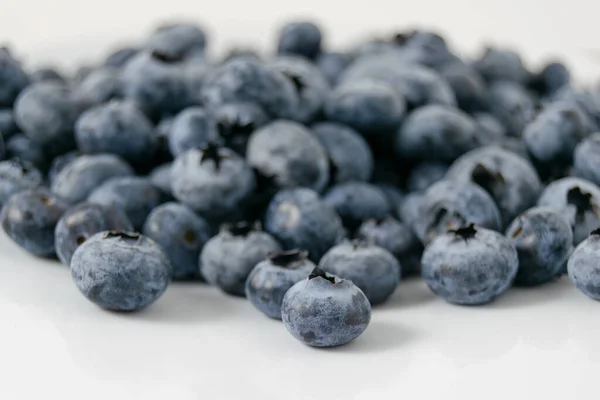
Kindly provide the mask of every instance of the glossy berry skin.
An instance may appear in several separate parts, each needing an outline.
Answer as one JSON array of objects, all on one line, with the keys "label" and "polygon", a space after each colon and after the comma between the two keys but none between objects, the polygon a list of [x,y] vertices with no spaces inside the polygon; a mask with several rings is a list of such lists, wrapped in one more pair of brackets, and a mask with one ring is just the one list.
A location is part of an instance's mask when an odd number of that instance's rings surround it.
[{"label": "glossy berry skin", "polygon": [[257,309],[270,318],[281,319],[281,306],[285,293],[296,283],[306,278],[316,266],[311,261],[306,258],[306,252],[295,250],[269,255],[266,260],[259,262],[253,269],[246,281],[245,289],[246,297]]},{"label": "glossy berry skin", "polygon": [[426,247],[421,260],[422,276],[432,291],[450,303],[465,305],[478,305],[488,303],[507,290],[515,277],[518,269],[518,257],[517,252],[510,242],[501,234],[487,229],[471,226],[447,233],[438,237]]},{"label": "glossy berry skin", "polygon": [[282,245],[284,249],[293,249],[297,248],[306,249],[309,253],[309,258],[314,261],[318,261],[325,252],[338,243],[345,237],[345,232],[340,218],[333,209],[324,202],[315,191],[304,188],[282,190],[277,193],[270,202],[265,215],[265,230],[275,237]]},{"label": "glossy berry skin", "polygon": [[268,124],[254,132],[249,139],[247,151],[247,157],[248,163],[266,177],[272,177],[277,186],[284,188],[306,187],[319,191],[323,190],[328,182],[329,170],[328,158],[325,149],[307,128],[295,122],[280,120]]},{"label": "glossy berry skin", "polygon": [[598,254],[600,254],[600,231],[594,230],[587,239],[583,240],[575,249],[568,261],[567,267],[569,278],[581,292],[592,299],[600,301],[600,267]]},{"label": "glossy berry skin", "polygon": [[147,218],[142,231],[144,235],[152,239],[162,247],[173,268],[173,279],[179,280],[199,278],[199,268],[198,263],[200,251],[212,235],[212,230],[207,221],[182,204],[169,202],[156,207]]},{"label": "glossy berry skin", "polygon": [[334,89],[327,101],[325,107],[325,113],[329,121],[347,125],[364,134],[376,134],[396,128],[404,116],[405,108],[404,99],[385,83],[366,79],[349,82],[344,82]]},{"label": "glossy berry skin", "polygon": [[344,242],[330,249],[321,259],[319,263],[319,268],[334,275],[351,281],[362,290],[372,305],[377,305],[386,301],[397,288],[401,274],[401,266],[391,253],[383,248],[372,244],[356,242]]},{"label": "glossy berry skin", "polygon": [[133,227],[125,214],[119,208],[113,207],[105,207],[97,204],[89,203],[81,203],[70,208],[66,211],[58,222],[54,231],[56,252],[59,259],[64,265],[69,266],[73,255],[78,247],[88,239],[97,233],[110,230],[119,230],[132,231]]},{"label": "glossy berry skin", "polygon": [[47,174],[48,178],[48,182],[51,186],[56,177],[68,164],[76,159],[80,156],[79,152],[75,151],[70,151],[72,152],[65,153],[61,155],[54,158],[51,163]]},{"label": "glossy berry skin", "polygon": [[171,169],[172,191],[175,198],[208,219],[213,220],[220,220],[237,211],[254,190],[256,184],[253,172],[241,157],[229,149],[225,148],[208,148],[205,150],[191,149],[180,155],[175,161]]},{"label": "glossy berry skin", "polygon": [[502,216],[503,226],[507,226],[516,216],[535,204],[542,189],[541,181],[535,169],[531,163],[515,154],[496,146],[486,146],[472,151],[462,156],[452,164],[446,176],[449,179],[464,182],[470,182],[478,185],[488,192],[496,202]]},{"label": "glossy berry skin", "polygon": [[269,65],[274,69],[280,72],[290,79],[294,85],[296,89],[299,101],[294,120],[307,124],[315,120],[321,114],[325,101],[330,90],[329,85],[319,69],[309,61],[299,57],[286,56],[282,56],[273,60]]},{"label": "glossy berry skin", "polygon": [[368,183],[356,182],[347,182],[332,187],[325,195],[323,199],[325,203],[332,207],[340,216],[345,227],[352,231],[358,228],[363,221],[373,218],[385,218],[391,214],[388,201],[382,191],[377,187]]},{"label": "glossy berry skin", "polygon": [[422,192],[428,189],[430,186],[444,178],[448,169],[448,165],[444,163],[434,162],[425,162],[419,164],[413,168],[408,177],[407,182],[407,189],[411,192]]},{"label": "glossy berry skin", "polygon": [[455,108],[439,105],[430,105],[417,109],[409,115],[398,132],[396,143],[396,153],[405,158],[444,162],[451,162],[463,154],[477,147],[478,143],[476,139],[477,131],[475,122],[470,116]]},{"label": "glossy berry skin", "polygon": [[76,158],[63,168],[56,176],[51,186],[52,192],[58,196],[72,204],[75,204],[86,200],[93,191],[106,181],[112,178],[130,176],[134,174],[133,170],[127,163],[117,156],[110,154],[99,154],[95,155],[83,155]]},{"label": "glossy berry skin", "polygon": [[210,142],[217,142],[219,138],[217,128],[217,122],[214,116],[206,110],[200,107],[189,107],[178,114],[173,121],[170,132],[168,137],[171,154],[175,157],[187,150],[195,148],[200,148],[206,145]]},{"label": "glossy berry skin", "polygon": [[309,59],[314,59],[320,53],[322,36],[320,29],[316,24],[308,21],[290,22],[284,26],[279,33],[277,44],[277,53],[281,55],[296,55],[305,57]]},{"label": "glossy berry skin", "polygon": [[369,181],[373,172],[374,165],[372,152],[367,143],[357,132],[350,128],[340,124],[334,123],[324,122],[316,124],[311,127],[312,132],[326,150],[328,154],[330,166],[330,184],[347,182],[352,181]]},{"label": "glossy berry skin", "polygon": [[586,238],[592,230],[600,226],[600,187],[590,182],[580,178],[569,177],[554,181],[547,186],[542,192],[538,200],[537,206],[549,206],[567,218],[573,230],[573,244],[576,246]]},{"label": "glossy berry skin", "polygon": [[200,272],[207,282],[219,288],[226,293],[237,296],[245,296],[245,284],[249,274],[258,263],[266,258],[269,253],[275,253],[281,251],[281,247],[273,237],[266,232],[258,231],[246,225],[239,225],[231,227],[227,227],[206,243],[200,255]]},{"label": "glossy berry skin", "polygon": [[50,193],[47,189],[40,188],[22,191],[13,195],[4,205],[0,214],[0,222],[7,235],[17,244],[32,254],[39,257],[53,257],[55,253],[54,230],[57,223],[68,207],[67,203]]},{"label": "glossy berry skin", "polygon": [[574,150],[577,145],[586,135],[586,131],[583,113],[576,107],[564,104],[556,104],[545,108],[532,122],[527,125],[523,134],[523,138],[527,146],[528,151],[536,163],[542,167],[552,169],[571,165]]},{"label": "glossy berry skin", "polygon": [[[287,330],[297,339],[307,345],[317,347],[332,347],[346,344],[360,336],[367,328],[371,318],[371,306],[365,294],[355,285],[351,281],[330,277],[326,279],[320,276],[307,278],[295,284],[285,295],[282,304],[282,320]],[[335,283],[331,283],[329,279],[334,279]]]},{"label": "glossy berry skin", "polygon": [[296,90],[291,80],[281,73],[257,61],[249,59],[233,59],[220,66],[208,74],[201,90],[201,101],[207,108],[215,108],[233,102],[246,102],[258,104],[271,118],[294,118],[299,102]]},{"label": "glossy berry skin", "polygon": [[150,51],[157,51],[170,57],[183,59],[203,54],[206,44],[206,35],[200,27],[189,23],[176,23],[172,24],[166,24],[159,27],[149,36],[144,47]]},{"label": "glossy berry skin", "polygon": [[13,194],[29,189],[33,189],[43,184],[43,176],[38,170],[29,163],[15,159],[0,162],[0,210]]},{"label": "glossy berry skin", "polygon": [[359,228],[356,235],[358,239],[382,248],[388,251],[400,262],[401,276],[408,276],[418,271],[423,248],[420,242],[408,224],[402,223],[392,217],[388,217],[384,219],[371,219],[364,222]]},{"label": "glossy berry skin", "polygon": [[535,114],[534,105],[533,100],[529,94],[521,85],[508,81],[498,81],[489,86],[488,96],[489,112],[497,118],[505,127],[508,135],[513,136],[520,137],[528,123]]},{"label": "glossy berry skin", "polygon": [[11,107],[19,94],[29,83],[29,78],[17,60],[13,59],[9,53],[0,50],[0,108],[7,107]]},{"label": "glossy berry skin", "polygon": [[53,81],[34,83],[27,87],[19,96],[15,103],[14,110],[16,120],[23,133],[33,141],[43,146],[54,154],[59,154],[71,150],[75,147],[73,128],[77,119],[82,111],[84,106],[72,90],[67,85]]},{"label": "glossy berry skin", "polygon": [[71,271],[72,277],[77,287],[86,298],[100,307],[111,311],[136,311],[148,306],[158,299],[165,291],[170,280],[172,269],[166,256],[158,245],[150,239],[138,234],[114,231],[99,232],[86,241],[78,248],[73,256],[71,264]]},{"label": "glossy berry skin", "polygon": [[452,62],[442,67],[440,74],[448,83],[455,94],[458,106],[463,110],[468,112],[482,110],[485,106],[487,91],[486,83],[478,72],[473,68],[462,62]]},{"label": "glossy berry skin", "polygon": [[479,186],[473,183],[443,180],[431,186],[426,192],[423,202],[418,211],[419,215],[413,222],[413,229],[423,244],[427,244],[440,234],[444,234],[449,229],[456,229],[467,223],[472,223],[489,229],[498,230],[502,227],[500,212],[491,196]]},{"label": "glossy berry skin", "polygon": [[588,180],[596,184],[596,185],[600,184],[600,133],[596,133],[591,135],[586,139],[579,143],[575,149],[573,163],[575,175]]},{"label": "glossy berry skin", "polygon": [[114,68],[97,68],[90,72],[76,88],[78,95],[91,104],[98,105],[116,99],[120,99],[124,96],[123,89],[124,84],[122,77],[121,70]]},{"label": "glossy berry skin", "polygon": [[147,217],[154,208],[166,201],[166,195],[161,191],[152,185],[149,179],[140,177],[129,176],[125,177],[112,178],[106,181],[92,192],[87,201],[105,206],[114,206],[122,210],[127,216],[136,230],[141,229]]},{"label": "glossy berry skin", "polygon": [[562,215],[549,207],[536,207],[528,210],[515,219],[506,231],[507,238],[517,250],[519,258],[519,269],[515,279],[515,284],[527,286],[539,285],[549,281],[558,275],[565,264],[573,249],[573,234],[569,221]]},{"label": "glossy berry skin", "polygon": [[108,153],[120,156],[133,165],[144,165],[148,163],[149,159],[158,149],[158,142],[152,124],[140,110],[131,101],[113,101],[93,108],[85,112],[78,120],[75,128],[77,144],[80,151],[87,154]]}]

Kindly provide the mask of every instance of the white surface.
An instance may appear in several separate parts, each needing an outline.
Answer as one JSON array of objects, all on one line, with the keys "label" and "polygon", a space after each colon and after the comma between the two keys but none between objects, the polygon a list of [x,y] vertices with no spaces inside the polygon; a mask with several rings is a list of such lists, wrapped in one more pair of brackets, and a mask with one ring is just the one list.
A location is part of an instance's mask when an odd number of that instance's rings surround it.
[{"label": "white surface", "polygon": [[246,301],[222,294],[213,288],[195,284],[173,284],[157,303],[139,314],[106,313],[84,299],[72,283],[69,271],[57,263],[35,260],[12,244],[2,232],[0,236],[0,377],[0,399],[131,400],[261,399],[266,400],[324,399],[331,400],[438,399],[485,400],[528,399],[595,399],[598,392],[597,381],[600,352],[600,333],[599,304],[580,294],[566,279],[533,290],[513,289],[493,304],[483,307],[457,307],[435,298],[417,278],[402,282],[393,298],[386,304],[375,309],[371,324],[364,335],[348,346],[328,350],[308,348],[290,336],[281,323],[262,316]]},{"label": "white surface", "polygon": [[[246,302],[201,285],[175,283],[155,305],[138,314],[106,313],[85,300],[73,285],[68,270],[56,263],[37,260],[22,252],[0,232],[0,399],[122,400],[271,399],[383,400],[388,399],[500,400],[513,399],[598,399],[597,375],[600,356],[600,305],[577,292],[566,279],[531,290],[513,289],[493,305],[475,308],[452,306],[434,297],[419,280],[404,281],[388,304],[375,309],[372,323],[363,336],[349,346],[328,350],[311,349],[294,340],[280,323],[263,317]],[[100,59],[118,42],[135,42],[158,21],[175,15],[202,21],[211,29],[211,48],[215,50],[239,43],[271,48],[278,21],[291,15],[316,16],[327,29],[329,44],[350,44],[370,34],[385,33],[395,27],[431,26],[448,34],[452,45],[474,55],[480,44],[489,42],[518,47],[535,66],[542,60],[558,56],[566,59],[581,79],[595,78],[600,70],[596,48],[600,48],[599,3],[588,0],[422,1],[408,2],[374,0],[342,4],[338,1],[306,0],[293,3],[260,0],[207,2],[174,0],[160,2],[113,0],[95,2],[71,0],[3,0],[0,15],[0,42],[10,42],[29,65],[57,64],[66,68]]]}]

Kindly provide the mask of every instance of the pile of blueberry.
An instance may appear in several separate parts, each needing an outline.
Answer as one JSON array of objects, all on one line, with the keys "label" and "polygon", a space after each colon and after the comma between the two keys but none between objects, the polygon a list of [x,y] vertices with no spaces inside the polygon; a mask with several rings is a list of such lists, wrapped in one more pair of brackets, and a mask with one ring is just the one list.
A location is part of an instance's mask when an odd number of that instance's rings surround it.
[{"label": "pile of blueberry", "polygon": [[48,68],[28,73],[8,48],[0,48],[0,221],[8,237],[36,257],[56,257],[70,268],[75,285],[89,300],[108,310],[135,311],[157,301],[171,280],[202,280],[233,296],[245,296],[262,314],[279,319],[296,338],[311,346],[334,346],[349,342],[365,330],[371,318],[371,306],[385,302],[404,277],[420,273],[432,291],[450,303],[472,305],[488,303],[514,285],[536,286],[567,274],[583,293],[600,301],[600,89],[581,90],[571,84],[569,72],[562,63],[550,63],[538,72],[529,71],[515,52],[489,47],[477,60],[461,60],[438,34],[417,30],[365,42],[346,52],[324,50],[320,28],[311,22],[293,22],[279,32],[276,55],[266,56],[237,48],[218,61],[205,55],[206,35],[200,27],[188,23],[161,26],[137,47],[119,49],[94,68],[82,68],[71,78]]}]

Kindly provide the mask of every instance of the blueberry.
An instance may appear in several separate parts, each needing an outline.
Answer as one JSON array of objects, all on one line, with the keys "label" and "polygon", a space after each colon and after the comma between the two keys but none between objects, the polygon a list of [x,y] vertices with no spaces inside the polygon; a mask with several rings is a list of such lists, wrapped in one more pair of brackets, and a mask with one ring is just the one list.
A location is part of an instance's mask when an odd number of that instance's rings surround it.
[{"label": "blueberry", "polygon": [[86,200],[93,191],[105,182],[112,178],[129,176],[133,175],[133,171],[129,165],[119,157],[109,154],[98,154],[96,155],[82,155],[76,158],[63,168],[56,176],[51,186],[52,192],[71,204],[75,204]]},{"label": "blueberry", "polygon": [[286,252],[274,253],[268,255],[267,259],[258,263],[252,270],[246,281],[245,290],[247,298],[257,309],[270,318],[281,319],[281,306],[285,293],[296,283],[306,278],[316,266],[307,258],[307,251],[291,250]]},{"label": "blueberry", "polygon": [[1,131],[0,134],[0,161],[4,160],[6,153],[5,148],[4,141]]},{"label": "blueberry", "polygon": [[269,205],[265,217],[265,230],[274,236],[282,245],[286,249],[298,248],[307,250],[311,260],[318,261],[324,253],[339,242],[345,235],[342,223],[336,212],[321,199],[317,193],[312,190],[304,188],[282,190],[276,194]]},{"label": "blueberry", "polygon": [[125,177],[116,177],[105,181],[90,194],[88,201],[94,203],[106,206],[114,206],[124,211],[136,230],[141,228],[147,217],[154,208],[166,201],[166,195],[161,191],[152,185],[149,179],[140,177],[127,176]]},{"label": "blueberry", "polygon": [[76,88],[78,95],[91,104],[99,104],[107,102],[111,100],[124,98],[123,87],[124,85],[121,73],[118,69],[106,67],[95,69],[88,74]]},{"label": "blueberry", "polygon": [[172,182],[171,175],[172,163],[167,163],[160,165],[151,171],[148,177],[153,185],[165,193],[172,196]]},{"label": "blueberry", "polygon": [[148,306],[158,299],[165,291],[169,282],[172,269],[166,256],[158,245],[150,239],[139,234],[119,231],[99,232],[87,240],[78,248],[73,256],[71,264],[71,271],[73,279],[77,287],[88,300],[105,309],[116,311],[135,311]]},{"label": "blueberry", "polygon": [[16,123],[14,114],[12,109],[6,108],[8,109],[0,109],[0,130],[5,140],[14,134],[18,132],[18,127]]},{"label": "blueberry", "polygon": [[80,151],[84,153],[110,153],[120,156],[133,165],[143,165],[149,163],[149,156],[156,153],[158,145],[157,137],[151,123],[133,103],[126,101],[113,101],[96,107],[85,112],[78,120],[75,128],[77,144]]},{"label": "blueberry", "polygon": [[371,177],[374,166],[373,155],[367,143],[357,132],[350,128],[340,124],[326,122],[313,125],[311,129],[313,133],[328,153],[330,165],[330,183],[341,183],[351,181],[368,181]]},{"label": "blueberry", "polygon": [[126,65],[123,70],[124,93],[126,98],[135,101],[146,114],[154,118],[167,114],[174,114],[195,103],[194,94],[190,92],[186,75],[186,65],[181,59],[170,57],[157,51],[153,52],[143,51],[133,57]]},{"label": "blueberry", "polygon": [[212,235],[211,228],[206,221],[182,204],[171,202],[156,207],[147,218],[143,228],[144,235],[152,239],[161,246],[168,257],[173,268],[173,279],[179,280],[190,279],[196,279],[200,277],[198,261],[201,250]]},{"label": "blueberry", "polygon": [[223,58],[223,63],[230,61],[234,59],[248,59],[256,61],[261,61],[262,59],[258,52],[250,48],[231,48],[226,54]]},{"label": "blueberry", "polygon": [[0,108],[7,107],[12,107],[15,100],[19,94],[29,83],[28,77],[17,60],[13,59],[9,53],[4,51],[0,51]]},{"label": "blueberry", "polygon": [[280,246],[272,236],[259,230],[247,223],[238,223],[224,227],[218,235],[210,239],[204,246],[200,255],[200,272],[207,282],[218,287],[225,292],[232,295],[245,296],[245,283],[253,268],[270,253],[282,251]]},{"label": "blueberry", "polygon": [[363,133],[376,133],[393,129],[401,122],[405,109],[404,99],[384,83],[371,80],[363,79],[342,84],[336,88],[326,102],[325,109],[326,116],[330,121],[345,124]]},{"label": "blueberry", "polygon": [[156,51],[174,58],[185,58],[197,55],[203,53],[206,46],[206,36],[203,30],[199,27],[193,24],[187,23],[177,23],[173,24],[166,24],[159,27],[153,32],[147,40],[145,47],[150,51]]},{"label": "blueberry", "polygon": [[315,61],[315,64],[330,85],[334,86],[346,68],[350,65],[353,60],[353,56],[349,53],[331,52],[324,52],[319,55]]},{"label": "blueberry", "polygon": [[388,201],[382,191],[375,186],[367,183],[357,182],[347,182],[332,187],[326,194],[323,199],[325,203],[332,207],[340,216],[344,225],[350,230],[354,230],[359,227],[362,222],[368,219],[375,218],[385,218],[391,214]]},{"label": "blueberry", "polygon": [[600,249],[599,246],[600,230],[596,229],[590,233],[589,237],[581,242],[575,249],[568,261],[568,274],[570,279],[580,291],[581,291],[587,296],[595,300],[600,300],[600,267],[597,262]]},{"label": "blueberry", "polygon": [[529,153],[542,170],[554,169],[571,165],[575,147],[586,135],[584,117],[581,111],[576,107],[565,104],[558,104],[546,107],[525,129],[523,136]]},{"label": "blueberry", "polygon": [[391,215],[396,216],[398,215],[398,210],[399,206],[403,203],[404,199],[404,194],[396,187],[392,185],[384,183],[376,183],[375,185],[384,195],[387,201],[388,205]]},{"label": "blueberry", "polygon": [[503,143],[507,138],[507,133],[506,128],[502,125],[498,119],[491,114],[483,112],[473,114],[473,117],[477,125],[479,132],[479,140],[483,144]]},{"label": "blueberry", "polygon": [[119,230],[132,231],[133,227],[125,214],[118,208],[112,206],[106,207],[97,204],[87,203],[80,203],[66,211],[58,222],[54,231],[55,245],[57,256],[64,265],[70,266],[71,260],[78,247],[88,239],[97,233],[109,230]]},{"label": "blueberry", "polygon": [[222,105],[213,110],[217,120],[217,129],[221,140],[224,140],[226,146],[237,152],[240,156],[246,154],[248,140],[252,132],[269,122],[269,118],[263,110],[256,103],[245,103],[231,103]]},{"label": "blueberry", "polygon": [[211,71],[205,79],[201,92],[201,98],[204,105],[210,108],[216,108],[224,104],[239,102],[245,102],[254,103],[261,107],[271,118],[293,118],[297,111],[299,101],[297,92],[291,80],[281,73],[257,61],[245,59],[234,59]]},{"label": "blueberry", "polygon": [[526,160],[531,161],[531,158],[528,152],[526,143],[520,138],[510,137],[506,137],[496,144],[498,146],[504,149],[517,155]]},{"label": "blueberry", "polygon": [[388,251],[399,261],[401,268],[401,276],[407,276],[418,271],[419,267],[422,250],[422,245],[408,224],[402,223],[392,217],[388,217],[384,219],[373,219],[365,221],[360,227],[357,232],[357,238],[367,241]]},{"label": "blueberry", "polygon": [[559,274],[573,250],[573,234],[569,221],[562,215],[549,207],[536,207],[528,210],[515,219],[506,230],[506,237],[517,250],[519,258],[519,269],[515,279],[515,284],[529,286],[538,285],[549,281]]},{"label": "blueberry", "polygon": [[586,117],[584,122],[586,133],[591,133],[600,130],[600,100],[594,97],[593,93],[577,89],[570,85],[565,85],[555,93],[550,99],[551,103],[565,104],[571,107],[576,107],[583,112]]},{"label": "blueberry", "polygon": [[240,156],[229,149],[210,145],[203,150],[191,149],[181,154],[175,161],[172,167],[171,174],[172,180],[171,184],[174,197],[206,218],[212,220],[221,220],[239,209],[252,193],[256,184],[254,175],[251,169]]},{"label": "blueberry", "polygon": [[123,47],[112,52],[106,59],[103,65],[110,68],[120,68],[125,66],[128,61],[136,55],[140,51],[136,48],[132,47]]},{"label": "blueberry", "polygon": [[270,63],[270,66],[283,74],[291,80],[295,87],[299,101],[298,107],[293,119],[303,123],[308,123],[314,121],[322,112],[323,107],[330,90],[329,85],[319,69],[307,60],[297,57],[287,56],[277,58]]},{"label": "blueberry", "polygon": [[5,142],[6,152],[6,159],[18,159],[24,162],[29,163],[33,166],[44,172],[47,170],[49,162],[45,149],[38,143],[33,141],[23,134],[20,133],[13,135]]},{"label": "blueberry", "polygon": [[217,142],[218,138],[217,121],[214,115],[201,107],[191,107],[185,109],[174,118],[168,138],[169,142],[169,147],[173,156],[176,157],[187,150],[200,147],[205,146],[210,142]]},{"label": "blueberry", "polygon": [[308,21],[289,22],[284,26],[279,33],[277,45],[277,53],[281,55],[294,55],[303,56],[309,59],[313,59],[321,52],[321,47],[322,35],[320,29],[315,23]]},{"label": "blueberry", "polygon": [[396,150],[399,155],[406,158],[445,162],[451,162],[463,154],[479,146],[477,139],[477,126],[472,118],[458,109],[446,106],[436,105],[429,105],[416,110],[409,115],[398,132],[396,144]]},{"label": "blueberry", "polygon": [[37,70],[30,74],[29,79],[32,83],[44,81],[55,81],[63,84],[67,82],[63,76],[59,72],[52,68],[45,67]]},{"label": "blueberry", "polygon": [[349,280],[342,280],[336,277],[330,276],[321,270],[315,269],[309,277],[295,284],[285,295],[282,304],[281,312],[284,325],[289,332],[297,339],[307,345],[317,347],[330,347],[343,345],[357,338],[366,330],[371,318],[371,306],[365,294]]},{"label": "blueberry", "polygon": [[463,110],[468,112],[475,111],[479,111],[485,108],[485,104],[487,99],[487,87],[485,82],[476,70],[461,61],[448,64],[443,66],[440,71],[440,75],[447,81],[455,94],[458,106]]},{"label": "blueberry", "polygon": [[423,192],[435,183],[443,179],[448,169],[448,165],[440,162],[425,162],[419,164],[413,168],[408,177],[407,182],[407,189],[412,192],[414,191]]},{"label": "blueberry", "polygon": [[425,194],[421,192],[412,192],[403,197],[402,202],[398,204],[396,212],[401,221],[413,228],[420,219],[423,211],[424,205]]},{"label": "blueberry", "polygon": [[472,224],[449,232],[438,237],[426,247],[421,260],[422,276],[432,291],[450,303],[465,305],[478,305],[488,303],[507,290],[515,277],[519,266],[519,261],[517,252],[511,243],[501,234],[484,228],[476,227]]},{"label": "blueberry", "polygon": [[577,145],[573,157],[574,158],[573,163],[575,174],[580,177],[588,180],[596,184],[600,184],[600,133],[595,133]]},{"label": "blueberry", "polygon": [[499,81],[490,85],[488,101],[489,107],[489,112],[497,118],[505,127],[508,135],[520,137],[528,122],[533,118],[535,111],[535,104],[532,98],[521,85],[512,82],[504,81]]},{"label": "blueberry", "polygon": [[570,72],[565,65],[559,62],[551,62],[544,66],[544,67],[533,79],[533,84],[543,95],[551,95],[555,93],[563,87],[569,85],[571,80]]},{"label": "blueberry", "polygon": [[13,159],[0,162],[0,210],[13,194],[29,189],[34,189],[43,184],[43,175],[34,167],[30,163],[22,161],[18,159]]},{"label": "blueberry", "polygon": [[481,58],[476,61],[473,65],[478,72],[489,82],[500,81],[508,81],[522,84],[526,83],[529,78],[529,73],[525,67],[519,55],[513,51],[493,48],[486,48],[484,53]]},{"label": "blueberry", "polygon": [[464,224],[472,223],[488,229],[499,230],[502,226],[500,213],[493,199],[486,191],[476,184],[469,182],[442,180],[430,187],[425,193],[423,204],[418,207],[420,215],[412,221],[414,230],[422,243],[426,244],[432,241],[439,235],[444,233],[449,229],[457,229]]},{"label": "blueberry", "polygon": [[51,185],[54,181],[57,175],[72,161],[76,159],[80,156],[79,152],[75,151],[70,151],[72,152],[65,153],[54,158],[51,163],[48,173],[48,181]]},{"label": "blueberry", "polygon": [[72,150],[75,146],[73,127],[83,108],[83,104],[69,87],[58,82],[49,81],[36,83],[29,86],[20,94],[15,103],[14,111],[16,120],[23,132],[33,141],[42,145],[54,154],[60,154],[66,151]]},{"label": "blueberry", "polygon": [[573,235],[574,245],[577,245],[585,239],[592,230],[600,226],[600,187],[588,181],[578,178],[563,178],[550,183],[542,192],[538,200],[538,206],[550,206],[563,215],[567,217],[573,229]]},{"label": "blueberry", "polygon": [[278,186],[285,188],[303,186],[319,191],[323,190],[328,182],[329,168],[327,153],[320,143],[307,128],[295,122],[280,120],[268,124],[254,132],[250,137],[247,150],[247,159],[249,164],[264,176],[271,177]]},{"label": "blueberry", "polygon": [[0,214],[0,222],[7,235],[17,244],[34,255],[40,257],[53,257],[55,253],[54,229],[57,223],[68,207],[67,203],[56,197],[44,188],[37,188],[24,190],[12,195],[4,205]]},{"label": "blueberry", "polygon": [[542,185],[535,169],[529,162],[513,153],[496,146],[489,146],[474,150],[462,156],[452,164],[447,174],[447,179],[465,182],[471,182],[477,184],[488,192],[496,202],[502,216],[504,227],[518,215],[535,204],[542,189]]},{"label": "blueberry", "polygon": [[394,38],[395,43],[401,45],[404,52],[408,53],[408,57],[414,62],[426,65],[433,68],[441,66],[448,63],[454,57],[451,53],[444,39],[438,34],[434,32],[419,30],[415,30],[408,35],[400,34]]},{"label": "blueberry", "polygon": [[391,253],[382,247],[358,241],[351,242],[347,241],[332,248],[322,257],[319,263],[319,268],[334,275],[351,281],[361,289],[372,305],[377,305],[386,301],[397,288],[401,274],[401,266]]}]

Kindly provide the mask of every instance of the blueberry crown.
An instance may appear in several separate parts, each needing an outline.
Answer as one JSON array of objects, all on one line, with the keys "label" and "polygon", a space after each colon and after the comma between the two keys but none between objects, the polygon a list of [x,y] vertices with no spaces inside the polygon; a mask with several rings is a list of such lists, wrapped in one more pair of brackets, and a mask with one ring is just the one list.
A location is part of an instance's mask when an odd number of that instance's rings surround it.
[{"label": "blueberry crown", "polygon": [[219,135],[224,138],[230,138],[234,136],[247,136],[251,134],[255,129],[255,125],[252,121],[246,122],[241,121],[239,117],[233,119],[229,119],[224,117],[217,120],[217,130]]},{"label": "blueberry crown", "polygon": [[599,227],[594,230],[590,232],[590,236],[593,235],[595,236],[600,235],[600,227]]},{"label": "blueberry crown", "polygon": [[481,164],[477,164],[474,168],[471,174],[471,180],[489,193],[492,194],[497,191],[499,187],[503,186],[505,184],[505,180],[502,174],[499,172],[491,170],[487,167]]},{"label": "blueberry crown", "polygon": [[151,54],[152,58],[163,63],[167,63],[169,64],[181,62],[183,58],[184,57],[166,53],[159,50],[153,50]]},{"label": "blueberry crown", "polygon": [[475,237],[477,231],[474,224],[472,222],[471,224],[461,227],[455,230],[448,230],[448,233],[450,233],[460,237],[466,241]]},{"label": "blueberry crown", "polygon": [[282,267],[293,267],[298,265],[306,260],[308,256],[308,252],[295,249],[294,250],[284,251],[286,252],[272,253],[268,254],[268,258],[274,265]]},{"label": "blueberry crown", "polygon": [[308,278],[310,280],[320,277],[328,281],[333,284],[335,284],[335,278],[330,276],[327,276],[326,272],[322,270],[319,268],[315,268],[310,274]]},{"label": "blueberry crown", "polygon": [[24,163],[21,159],[17,158],[13,158],[12,160],[11,158],[11,164],[17,168],[19,168],[23,174],[27,174],[30,170],[29,166]]},{"label": "blueberry crown", "polygon": [[245,221],[241,221],[233,224],[224,225],[224,229],[232,235],[235,236],[240,236],[245,237],[250,233],[254,231],[259,231],[261,228],[259,222],[251,223]]},{"label": "blueberry crown", "polygon": [[306,85],[302,77],[290,71],[284,71],[283,74],[291,81],[295,88],[297,92],[299,92],[303,91],[306,87]]},{"label": "blueberry crown", "polygon": [[583,192],[580,187],[574,187],[567,192],[567,203],[573,205],[576,209],[577,216],[579,221],[583,216],[586,212],[591,211],[597,213],[596,207],[593,203],[593,197],[591,193]]},{"label": "blueberry crown", "polygon": [[139,239],[141,236],[139,233],[135,232],[120,231],[112,230],[114,231],[109,231],[104,234],[104,238],[106,239],[111,238],[128,239],[133,240]]},{"label": "blueberry crown", "polygon": [[220,152],[220,148],[217,144],[213,142],[209,142],[207,145],[201,148],[202,154],[200,158],[200,163],[202,164],[211,159],[214,163],[216,171],[219,171],[221,164],[224,159],[230,158],[230,156]]}]

